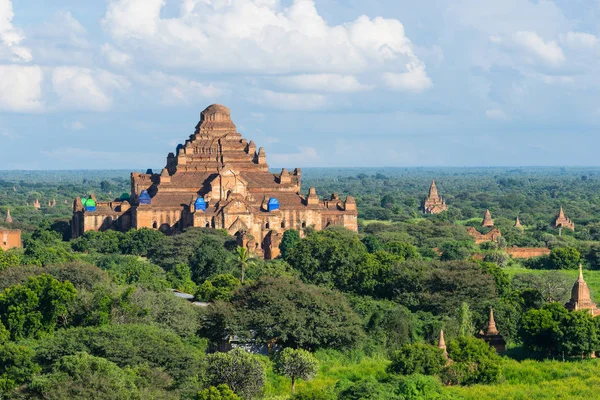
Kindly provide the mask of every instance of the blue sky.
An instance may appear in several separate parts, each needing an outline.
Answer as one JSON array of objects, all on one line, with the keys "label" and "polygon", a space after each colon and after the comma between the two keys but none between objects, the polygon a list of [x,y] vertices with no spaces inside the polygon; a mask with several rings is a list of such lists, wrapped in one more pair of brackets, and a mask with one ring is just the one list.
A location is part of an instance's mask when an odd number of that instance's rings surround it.
[{"label": "blue sky", "polygon": [[600,129],[600,0],[424,0],[420,1],[390,0],[53,0],[0,0],[0,169],[161,168],[168,153],[193,132],[201,110],[213,102],[228,105],[239,131],[265,149],[271,167],[574,165],[599,165]]}]

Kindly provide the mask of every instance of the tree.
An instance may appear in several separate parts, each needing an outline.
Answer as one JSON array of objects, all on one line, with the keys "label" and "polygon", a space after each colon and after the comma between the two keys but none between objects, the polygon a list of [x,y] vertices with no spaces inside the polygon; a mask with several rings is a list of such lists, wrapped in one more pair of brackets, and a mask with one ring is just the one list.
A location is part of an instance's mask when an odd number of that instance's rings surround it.
[{"label": "tree", "polygon": [[124,236],[120,245],[121,252],[124,254],[128,254],[142,256],[147,256],[151,248],[158,245],[161,241],[165,239],[165,235],[159,230],[144,228],[140,229],[133,229],[128,231]]},{"label": "tree", "polygon": [[311,380],[317,373],[319,368],[319,364],[316,358],[309,352],[305,350],[299,349],[286,348],[276,356],[274,366],[274,371],[291,379],[291,389],[292,393],[295,393],[295,387],[296,379]]},{"label": "tree", "polygon": [[63,325],[67,325],[67,316],[69,307],[75,299],[76,291],[70,282],[62,283],[48,274],[44,274],[36,277],[31,277],[23,284],[10,287],[0,293],[0,321],[10,333],[12,339],[37,337],[53,331],[59,319]]},{"label": "tree", "polygon": [[447,242],[442,245],[440,249],[442,252],[440,259],[443,261],[464,260],[471,255],[470,243],[466,243],[453,241],[451,242]]},{"label": "tree", "polygon": [[240,280],[230,274],[221,274],[213,277],[213,278],[206,280],[203,284],[198,287],[198,291],[196,292],[196,296],[199,300],[206,301],[222,300],[229,301],[234,290],[240,286]]},{"label": "tree", "polygon": [[300,235],[298,231],[294,229],[291,229],[284,232],[279,248],[281,253],[281,257],[285,259],[289,253],[291,249],[293,249],[300,240]]},{"label": "tree", "polygon": [[109,255],[99,257],[96,263],[98,266],[109,274],[114,282],[124,285],[137,285],[151,290],[162,291],[168,287],[165,271],[161,268],[137,256]]},{"label": "tree", "polygon": [[251,354],[240,348],[236,348],[227,353],[214,353],[207,356],[208,367],[207,370],[207,379],[210,385],[215,386],[222,384],[226,384],[237,394],[245,398],[251,398],[262,392],[266,379],[265,366],[257,356]]},{"label": "tree", "polygon": [[234,393],[228,385],[222,384],[216,387],[214,386],[205,389],[197,394],[195,400],[241,400],[241,398]]},{"label": "tree", "polygon": [[241,281],[242,285],[244,283],[245,273],[246,269],[251,261],[251,257],[248,249],[244,247],[238,246],[236,250],[237,260],[240,266],[241,270]]},{"label": "tree", "polygon": [[138,325],[117,324],[98,327],[81,327],[57,330],[53,337],[49,337],[39,343],[37,350],[37,358],[47,369],[65,356],[69,356],[84,352],[97,357],[101,357],[115,363],[121,368],[145,366],[162,369],[174,380],[176,385],[192,379],[197,379],[198,375],[204,373],[205,365],[205,349],[185,342],[176,333],[150,325]]},{"label": "tree", "polygon": [[396,241],[392,241],[384,244],[384,249],[388,252],[402,258],[404,260],[420,260],[421,256],[417,248],[414,246],[408,243]]},{"label": "tree", "polygon": [[0,248],[0,272],[7,268],[14,267],[20,265],[21,261],[21,256],[14,251],[4,251]]},{"label": "tree", "polygon": [[600,344],[598,332],[598,326],[593,316],[586,310],[568,312],[564,317],[562,323],[563,339],[561,343],[562,347],[566,354],[573,355],[579,355],[582,357],[588,356],[600,348]]},{"label": "tree", "polygon": [[568,312],[561,304],[555,303],[546,304],[542,309],[533,309],[526,312],[521,319],[521,326],[519,332],[520,337],[525,347],[529,350],[550,356],[558,354],[561,349],[561,345],[564,334],[561,322]]},{"label": "tree", "polygon": [[577,269],[581,261],[581,256],[580,252],[576,249],[572,247],[567,247],[559,248],[561,247],[552,249],[550,256],[550,260],[551,268],[558,269]]},{"label": "tree", "polygon": [[231,300],[233,307],[244,315],[244,323],[249,331],[253,332],[257,341],[264,343],[276,343],[284,347],[302,348],[311,350],[319,348],[341,348],[350,347],[358,342],[363,335],[359,318],[351,309],[347,300],[341,293],[318,287],[304,284],[298,280],[286,278],[266,278],[243,287],[235,293]]},{"label": "tree", "polygon": [[219,238],[207,236],[201,240],[196,249],[189,262],[192,273],[192,278],[196,284],[200,284],[212,275],[226,273],[231,271],[233,255],[223,247],[223,243]]},{"label": "tree", "polygon": [[491,384],[498,381],[501,373],[500,366],[501,361],[495,350],[484,341],[470,336],[461,336],[451,341],[450,341],[447,348],[449,357],[453,362],[446,366],[442,372],[442,380],[447,384],[453,384],[468,385],[481,383],[482,384]]},{"label": "tree", "polygon": [[457,318],[459,325],[459,332],[460,336],[471,336],[474,332],[473,315],[467,302],[463,302],[457,311]]},{"label": "tree", "polygon": [[391,364],[387,367],[387,372],[404,375],[416,374],[435,375],[439,374],[446,362],[442,349],[431,345],[420,343],[415,343],[402,346],[399,350],[395,352],[391,358]]},{"label": "tree", "polygon": [[[40,366],[34,362],[34,358],[35,354],[34,350],[26,346],[22,346],[11,342],[6,342],[7,336],[0,333],[0,396],[7,394],[16,387],[30,381],[33,376],[41,370]],[[4,330],[0,323],[0,331]],[[4,341],[2,338],[4,335]]]},{"label": "tree", "polygon": [[73,355],[63,357],[52,367],[52,373],[36,377],[30,385],[30,391],[46,399],[75,399],[124,400],[140,399],[140,393],[135,383],[136,375],[132,369],[122,369],[116,364],[103,358],[93,356],[84,352],[80,352]]},{"label": "tree", "polygon": [[350,291],[363,294],[372,294],[377,284],[377,279],[383,268],[375,256],[369,253],[357,234],[346,229],[338,227],[333,227],[320,231],[312,232],[298,242],[286,255],[285,260],[294,268],[300,271],[302,280],[308,283],[334,287],[342,291]]}]

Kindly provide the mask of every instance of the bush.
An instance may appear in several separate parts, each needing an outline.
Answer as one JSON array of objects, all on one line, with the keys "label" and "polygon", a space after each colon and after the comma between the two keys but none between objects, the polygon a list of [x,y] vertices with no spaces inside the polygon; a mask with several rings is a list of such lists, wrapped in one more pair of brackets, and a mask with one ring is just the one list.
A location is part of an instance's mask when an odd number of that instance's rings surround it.
[{"label": "bush", "polygon": [[251,398],[262,392],[266,379],[266,370],[265,366],[258,356],[253,355],[240,348],[236,348],[227,353],[215,353],[207,356],[208,365],[207,372],[207,379],[210,385],[217,386],[222,384],[226,384],[237,394],[245,398]]},{"label": "bush", "polygon": [[448,345],[448,353],[449,357],[453,362],[446,366],[442,371],[442,380],[447,384],[469,385],[474,384],[491,384],[498,381],[501,373],[500,364],[501,360],[494,349],[485,342],[485,341],[468,336],[462,336],[451,341]]},{"label": "bush", "polygon": [[442,349],[431,345],[418,343],[402,346],[399,350],[395,352],[391,358],[391,364],[387,367],[387,372],[404,375],[418,374],[431,375],[435,375],[439,374],[446,362]]}]

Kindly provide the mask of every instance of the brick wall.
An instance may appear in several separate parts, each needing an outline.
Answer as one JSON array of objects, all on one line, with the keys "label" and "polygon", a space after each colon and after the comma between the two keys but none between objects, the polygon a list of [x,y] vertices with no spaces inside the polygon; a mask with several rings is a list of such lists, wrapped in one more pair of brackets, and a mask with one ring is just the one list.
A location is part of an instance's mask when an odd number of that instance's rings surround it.
[{"label": "brick wall", "polygon": [[0,230],[0,248],[3,250],[8,250],[14,248],[22,248],[21,237],[21,230]]}]

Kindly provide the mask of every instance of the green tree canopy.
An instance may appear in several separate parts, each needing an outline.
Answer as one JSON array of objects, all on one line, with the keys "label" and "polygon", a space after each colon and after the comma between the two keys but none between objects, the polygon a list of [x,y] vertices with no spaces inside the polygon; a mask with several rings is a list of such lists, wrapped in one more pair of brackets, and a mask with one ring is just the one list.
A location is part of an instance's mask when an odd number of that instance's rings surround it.
[{"label": "green tree canopy", "polygon": [[63,325],[68,324],[68,310],[71,303],[75,300],[76,290],[70,282],[62,283],[48,274],[44,274],[39,276],[31,277],[24,283],[10,287],[0,293],[0,321],[10,333],[12,339],[38,337],[52,332],[59,321]]},{"label": "green tree canopy", "polygon": [[316,358],[308,351],[301,349],[286,348],[275,357],[274,367],[274,371],[291,379],[291,390],[293,394],[295,391],[295,384],[297,379],[310,380],[317,374],[319,368],[319,364]]},{"label": "green tree canopy", "polygon": [[262,392],[266,379],[266,370],[265,366],[259,357],[251,354],[240,348],[236,348],[226,353],[214,353],[207,356],[208,367],[207,370],[207,379],[210,385],[215,386],[225,384],[231,388],[235,393],[245,398],[251,398]]}]

